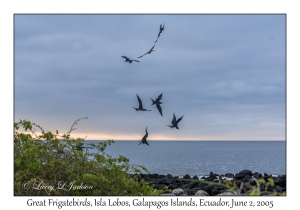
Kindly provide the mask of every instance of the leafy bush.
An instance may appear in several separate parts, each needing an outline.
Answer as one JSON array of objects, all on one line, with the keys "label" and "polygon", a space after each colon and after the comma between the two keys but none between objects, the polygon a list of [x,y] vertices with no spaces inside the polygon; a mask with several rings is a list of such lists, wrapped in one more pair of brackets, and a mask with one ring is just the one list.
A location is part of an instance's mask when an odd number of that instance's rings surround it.
[{"label": "leafy bush", "polygon": [[[65,134],[59,135],[59,132],[45,132],[42,127],[26,120],[21,120],[14,124],[14,195],[30,196],[35,195],[58,195],[71,196],[82,195],[121,196],[154,195],[159,195],[161,191],[153,188],[146,182],[142,180],[138,181],[138,177],[131,177],[130,174],[139,174],[143,171],[149,172],[145,167],[138,165],[131,165],[128,158],[121,156],[114,158],[105,152],[105,148],[113,143],[113,140],[104,141],[97,144],[89,144],[82,138],[75,139],[71,136],[71,132],[77,128],[73,127],[82,119],[88,118],[80,118],[74,122],[69,132]],[[98,152],[92,154],[87,151],[90,146]],[[35,131],[36,127],[42,132],[39,136]],[[25,132],[19,132],[19,129],[24,129]]]}]

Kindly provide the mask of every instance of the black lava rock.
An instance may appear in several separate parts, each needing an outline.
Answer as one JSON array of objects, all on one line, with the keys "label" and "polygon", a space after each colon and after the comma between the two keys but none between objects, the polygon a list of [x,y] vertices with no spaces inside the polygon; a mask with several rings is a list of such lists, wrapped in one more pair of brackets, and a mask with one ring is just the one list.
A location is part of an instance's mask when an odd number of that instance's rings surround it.
[{"label": "black lava rock", "polygon": [[252,177],[252,172],[249,170],[242,170],[241,172],[237,173],[234,177],[234,178],[239,180],[244,178],[244,177],[248,175]]},{"label": "black lava rock", "polygon": [[234,174],[230,173],[226,173],[225,176],[227,178],[234,178]]},{"label": "black lava rock", "polygon": [[187,191],[186,189],[187,195],[194,196],[195,194],[198,190],[203,190],[200,188],[195,188],[191,189],[187,189]]},{"label": "black lava rock", "polygon": [[243,178],[243,182],[249,182],[252,178],[252,176],[247,175]]},{"label": "black lava rock", "polygon": [[216,186],[208,185],[204,187],[203,186],[203,190],[207,192],[210,196],[213,196],[214,195],[215,187]]},{"label": "black lava rock", "polygon": [[212,181],[216,178],[212,177],[208,177],[204,180],[208,181]]},{"label": "black lava rock", "polygon": [[161,179],[160,179],[158,183],[158,184],[162,184],[169,185],[173,183],[173,180],[171,179],[167,179],[169,178],[165,177]]},{"label": "black lava rock", "polygon": [[173,190],[174,189],[180,188],[180,186],[179,186],[175,183],[168,185],[168,188]]},{"label": "black lava rock", "polygon": [[159,174],[150,174],[150,176],[149,177],[153,179],[158,179],[159,178]]},{"label": "black lava rock", "polygon": [[199,177],[195,175],[195,177],[194,175],[192,179],[199,180]]},{"label": "black lava rock", "polygon": [[253,172],[253,177],[257,179],[261,178],[262,176],[262,174],[257,172],[255,172],[254,174]]},{"label": "black lava rock", "polygon": [[159,190],[163,189],[165,185],[163,184],[152,184],[152,187],[158,189]]},{"label": "black lava rock", "polygon": [[286,175],[281,175],[283,176],[279,176],[275,178],[275,185],[277,185],[281,187],[286,187]]},{"label": "black lava rock", "polygon": [[191,179],[190,175],[186,174],[186,176],[185,174],[183,178],[186,179]]},{"label": "black lava rock", "polygon": [[167,174],[166,178],[167,177],[169,179],[174,179],[172,175],[171,174]]}]

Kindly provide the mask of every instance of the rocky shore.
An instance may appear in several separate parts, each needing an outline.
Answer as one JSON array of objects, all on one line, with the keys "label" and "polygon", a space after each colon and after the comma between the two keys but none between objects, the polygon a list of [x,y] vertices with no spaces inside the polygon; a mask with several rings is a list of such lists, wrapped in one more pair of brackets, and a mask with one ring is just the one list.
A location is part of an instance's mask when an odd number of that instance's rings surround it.
[{"label": "rocky shore", "polygon": [[263,174],[257,172],[253,173],[249,170],[243,170],[235,174],[228,173],[220,175],[212,172],[207,176],[202,177],[194,176],[192,177],[187,174],[181,178],[177,176],[173,176],[170,174],[166,175],[152,174],[140,174],[139,179],[143,179],[145,181],[151,183],[152,188],[161,189],[166,189],[162,196],[229,196],[258,195],[262,196],[267,195],[273,196],[280,195],[286,195],[286,175],[273,176],[265,173]]}]

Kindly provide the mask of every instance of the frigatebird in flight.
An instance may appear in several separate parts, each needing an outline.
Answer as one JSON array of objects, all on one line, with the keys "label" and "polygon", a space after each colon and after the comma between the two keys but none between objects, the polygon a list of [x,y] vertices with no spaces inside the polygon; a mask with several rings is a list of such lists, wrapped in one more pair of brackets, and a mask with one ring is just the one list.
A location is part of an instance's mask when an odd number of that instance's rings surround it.
[{"label": "frigatebird in flight", "polygon": [[182,119],[184,115],[183,116],[176,120],[175,114],[173,112],[173,118],[171,123],[173,124],[171,125],[166,125],[170,127],[170,128],[174,128],[175,126],[176,129],[180,129],[178,128],[178,124]]},{"label": "frigatebird in flight", "polygon": [[149,147],[148,141],[147,143],[146,138],[148,137],[147,126],[145,130],[146,132],[146,133],[142,139],[139,143],[139,145],[142,144],[147,144]]},{"label": "frigatebird in flight", "polygon": [[138,93],[137,95],[136,93],[139,104],[139,108],[132,107],[137,111],[152,111],[150,110],[144,109],[142,103],[141,99],[139,98]]},{"label": "frigatebird in flight", "polygon": [[150,54],[152,51],[156,51],[154,50],[153,50],[155,46],[155,43],[152,48],[146,53],[144,55],[137,57],[140,58],[146,55],[146,54]]},{"label": "frigatebird in flight", "polygon": [[163,32],[164,28],[165,23],[164,25],[160,24],[160,28],[159,31],[160,29],[156,42],[155,40],[155,44],[157,42],[159,37],[161,36],[159,35]]},{"label": "frigatebird in flight", "polygon": [[132,60],[129,58],[125,56],[120,56],[126,59],[125,60],[124,62],[127,62],[132,63],[133,61],[137,62],[141,62],[137,60]]},{"label": "frigatebird in flight", "polygon": [[157,100],[152,100],[154,99],[150,98],[152,101],[152,105],[154,105],[155,104],[157,108],[161,115],[162,116],[163,116],[162,111],[162,109],[160,105],[161,104],[163,103],[159,101],[162,99],[162,95],[164,94],[160,94],[156,99]]}]

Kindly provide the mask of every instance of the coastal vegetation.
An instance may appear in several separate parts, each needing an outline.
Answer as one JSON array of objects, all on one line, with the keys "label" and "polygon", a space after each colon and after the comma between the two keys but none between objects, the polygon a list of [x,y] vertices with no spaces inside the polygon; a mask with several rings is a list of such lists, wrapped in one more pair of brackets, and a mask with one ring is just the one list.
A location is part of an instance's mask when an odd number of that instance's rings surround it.
[{"label": "coastal vegetation", "polygon": [[151,174],[144,166],[130,164],[129,159],[123,156],[113,157],[105,152],[105,148],[115,142],[112,140],[102,141],[97,144],[88,143],[84,138],[73,138],[71,134],[78,122],[88,118],[80,118],[75,121],[67,133],[60,134],[58,130],[54,132],[44,130],[41,126],[26,120],[21,120],[18,122],[14,123],[14,196],[49,196],[53,195],[62,196],[144,196],[171,195],[231,195],[240,196],[244,195],[253,196],[271,195],[274,196],[286,196],[286,175],[275,178],[266,174],[263,175],[246,170],[241,171],[235,175],[231,174],[232,180],[222,179],[222,176],[212,173],[203,180],[186,175],[182,178],[170,175],[165,175]]},{"label": "coastal vegetation", "polygon": [[[87,117],[76,120],[67,133],[60,134],[58,130],[54,132],[44,130],[41,126],[26,120],[21,120],[18,122],[14,123],[14,195],[19,196],[32,196],[36,195],[47,196],[51,195],[72,196],[90,195],[99,196],[133,196],[144,195],[142,196],[160,195],[163,191],[151,187],[149,183],[129,174],[140,174],[143,172],[150,173],[145,167],[140,165],[131,165],[128,158],[121,156],[115,158],[104,152],[106,147],[115,142],[112,140],[103,141],[97,144],[89,144],[82,138],[73,138],[70,133],[77,128],[74,127],[79,121],[87,118]],[[96,151],[94,154],[87,151],[92,147]],[[40,130],[37,133],[36,129]]]}]

